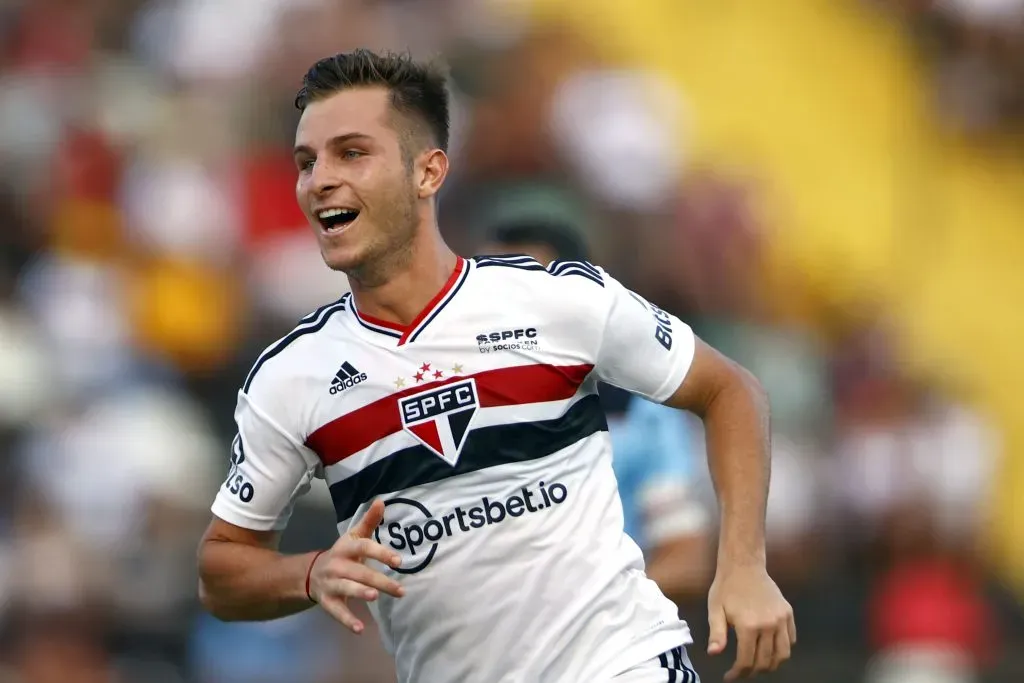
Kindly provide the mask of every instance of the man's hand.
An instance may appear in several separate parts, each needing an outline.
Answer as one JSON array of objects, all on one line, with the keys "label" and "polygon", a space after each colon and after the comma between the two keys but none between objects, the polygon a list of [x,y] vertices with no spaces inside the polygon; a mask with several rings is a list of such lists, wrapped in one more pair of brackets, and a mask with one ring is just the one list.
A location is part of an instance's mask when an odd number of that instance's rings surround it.
[{"label": "man's hand", "polygon": [[394,597],[403,597],[404,591],[400,584],[363,563],[368,559],[373,559],[392,567],[400,566],[401,559],[397,554],[372,540],[373,532],[383,519],[385,505],[382,501],[376,500],[361,520],[336,542],[331,549],[321,554],[314,562],[310,576],[310,596],[338,621],[358,635],[364,630],[364,626],[348,607],[348,599],[353,598],[369,601],[377,600],[380,590]]},{"label": "man's hand", "polygon": [[732,681],[766,671],[773,671],[791,655],[791,648],[796,642],[796,630],[792,608],[782,595],[778,587],[761,566],[734,568],[720,567],[710,590],[708,599],[710,634],[708,653],[712,655],[720,654],[726,648],[729,624],[734,627],[737,637],[737,660],[725,676],[725,681]]}]

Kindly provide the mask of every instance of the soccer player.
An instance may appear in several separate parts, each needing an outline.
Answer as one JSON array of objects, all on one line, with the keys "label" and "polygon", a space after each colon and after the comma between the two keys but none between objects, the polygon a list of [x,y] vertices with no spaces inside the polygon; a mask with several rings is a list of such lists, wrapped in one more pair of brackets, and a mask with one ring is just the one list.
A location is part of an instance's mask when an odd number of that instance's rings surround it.
[{"label": "soccer player", "polygon": [[[407,58],[360,50],[323,59],[308,70],[295,104],[302,110],[295,141],[296,192],[328,266],[348,275],[351,293],[311,314],[258,358],[239,393],[231,469],[213,504],[214,517],[199,548],[200,597],[206,608],[221,619],[266,620],[305,610],[315,603],[357,634],[365,629],[348,605],[367,600],[403,683],[696,681],[684,648],[691,640],[687,624],[642,570],[642,552],[624,532],[605,420],[594,389],[599,379],[703,417],[722,516],[716,575],[709,594],[711,653],[723,651],[729,623],[736,628],[738,651],[729,679],[774,668],[789,656],[796,635],[791,608],[765,570],[764,518],[769,476],[768,408],[765,396],[752,376],[702,343],[684,323],[627,290],[601,269],[586,262],[556,262],[546,267],[531,258],[463,259],[440,238],[435,199],[447,173],[448,97],[443,73]],[[327,479],[341,535],[333,547],[305,555],[282,555],[275,547],[293,504],[317,476]]]},{"label": "soccer player", "polygon": [[[612,461],[623,509],[625,532],[644,550],[646,574],[656,582],[668,598],[683,599],[705,589],[712,569],[707,512],[694,495],[694,435],[681,411],[633,396],[615,387],[601,383],[598,390],[608,418],[612,447]],[[556,191],[548,195],[548,208],[525,205],[513,208],[498,200],[482,254],[526,254],[544,265],[555,260],[589,261],[589,249],[585,237],[575,223],[573,213]]]}]

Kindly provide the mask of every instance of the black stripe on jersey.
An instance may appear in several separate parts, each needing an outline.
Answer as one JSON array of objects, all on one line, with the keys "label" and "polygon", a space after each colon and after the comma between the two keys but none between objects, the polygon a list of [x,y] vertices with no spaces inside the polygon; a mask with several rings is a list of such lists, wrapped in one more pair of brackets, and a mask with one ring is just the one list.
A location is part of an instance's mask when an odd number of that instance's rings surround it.
[{"label": "black stripe on jersey", "polygon": [[339,300],[332,302],[321,307],[308,314],[300,320],[296,327],[307,324],[317,319],[324,310],[333,306],[340,304],[347,304],[351,296],[351,292],[347,292],[339,298]]},{"label": "black stripe on jersey", "polygon": [[367,329],[391,337],[398,339],[402,336],[400,332],[381,326],[372,324],[364,320],[359,314],[355,306],[351,306],[351,310],[357,322]]},{"label": "black stripe on jersey", "polygon": [[[690,669],[684,662],[682,646],[679,646],[666,653],[659,654],[659,662],[663,668],[667,669],[667,683],[700,683],[699,677],[694,670]],[[671,655],[671,663],[669,660],[669,655]]]},{"label": "black stripe on jersey", "polygon": [[458,292],[468,279],[471,268],[471,266],[467,261],[459,278],[459,279],[432,311],[417,327],[408,338],[405,343],[410,343],[415,341],[418,337],[441,312],[454,299]]},{"label": "black stripe on jersey", "polygon": [[290,345],[298,339],[305,335],[315,333],[321,330],[335,313],[346,310],[347,294],[336,302],[322,307],[302,320],[299,326],[263,353],[256,362],[250,371],[243,386],[243,392],[248,393],[255,376],[265,363],[281,353]]},{"label": "black stripe on jersey", "polygon": [[667,683],[676,683],[677,679],[676,670],[669,666],[669,663],[666,654],[662,653],[659,657],[659,662],[663,668],[667,669]]},{"label": "black stripe on jersey", "polygon": [[477,255],[473,260],[482,260],[497,261],[511,263],[539,263],[535,258],[526,254],[508,253],[504,254],[489,254]]},{"label": "black stripe on jersey", "polygon": [[548,456],[588,436],[607,429],[606,420],[597,395],[589,395],[576,402],[563,416],[551,420],[484,427],[471,431],[454,468],[420,445],[400,450],[331,486],[330,490],[338,522],[351,518],[360,506],[381,495],[504,464],[534,460]]},{"label": "black stripe on jersey", "polygon": [[550,263],[548,267],[552,272],[557,274],[559,270],[569,267],[575,267],[580,268],[588,272],[595,277],[602,278],[601,272],[597,267],[586,261],[574,260],[556,259]]},{"label": "black stripe on jersey", "polygon": [[544,271],[547,269],[532,257],[525,255],[503,255],[499,256],[478,256],[473,259],[477,267],[499,266],[534,271]]},{"label": "black stripe on jersey", "polygon": [[590,263],[583,261],[577,261],[555,260],[550,263],[547,268],[549,273],[556,276],[573,275],[578,275],[594,282],[603,287],[604,285],[603,277],[600,271]]}]

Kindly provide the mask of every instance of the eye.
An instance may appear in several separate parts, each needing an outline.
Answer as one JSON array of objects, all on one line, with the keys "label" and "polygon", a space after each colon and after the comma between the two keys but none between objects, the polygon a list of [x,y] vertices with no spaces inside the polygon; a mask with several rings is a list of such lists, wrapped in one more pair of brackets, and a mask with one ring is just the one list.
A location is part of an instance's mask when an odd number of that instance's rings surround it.
[{"label": "eye", "polygon": [[296,161],[296,165],[300,171],[307,172],[311,170],[315,164],[316,161],[315,158],[301,158]]},{"label": "eye", "polygon": [[347,160],[353,160],[363,156],[362,152],[352,149],[347,150],[343,153],[343,157]]}]

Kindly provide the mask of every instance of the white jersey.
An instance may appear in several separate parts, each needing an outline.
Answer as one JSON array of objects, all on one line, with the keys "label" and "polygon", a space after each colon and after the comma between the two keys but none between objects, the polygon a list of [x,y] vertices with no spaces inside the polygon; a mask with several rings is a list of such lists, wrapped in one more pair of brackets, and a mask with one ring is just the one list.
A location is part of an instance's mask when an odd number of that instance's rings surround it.
[{"label": "white jersey", "polygon": [[342,534],[380,497],[387,507],[375,538],[403,556],[399,570],[372,563],[405,585],[405,598],[382,596],[370,606],[403,683],[532,683],[602,681],[692,640],[675,607],[645,575],[641,549],[623,532],[623,515],[612,467],[610,442],[595,386],[600,379],[657,401],[666,400],[681,383],[692,362],[695,340],[690,327],[625,288],[601,269],[584,262],[555,262],[546,267],[527,257],[461,258],[448,283],[411,325],[405,328],[359,313],[350,295],[315,312],[259,358],[239,395],[231,472],[212,507],[215,515],[235,525],[258,530],[283,529],[295,500],[317,476],[327,480]]}]

